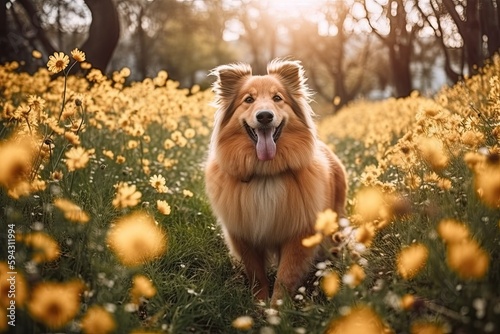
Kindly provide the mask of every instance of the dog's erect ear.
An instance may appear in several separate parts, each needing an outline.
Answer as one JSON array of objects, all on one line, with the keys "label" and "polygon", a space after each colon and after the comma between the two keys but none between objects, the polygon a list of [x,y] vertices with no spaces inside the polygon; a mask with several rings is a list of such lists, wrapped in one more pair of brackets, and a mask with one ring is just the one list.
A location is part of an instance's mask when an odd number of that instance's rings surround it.
[{"label": "dog's erect ear", "polygon": [[275,59],[267,65],[268,74],[278,76],[285,87],[294,97],[303,97],[309,100],[311,93],[306,83],[306,78],[304,74],[304,70],[300,62],[301,61],[289,60]]},{"label": "dog's erect ear", "polygon": [[242,81],[245,78],[252,75],[252,71],[250,65],[241,63],[235,63],[237,64],[221,65],[210,72],[210,75],[216,76],[217,80],[213,83],[213,90],[216,95],[216,104],[227,104],[234,96],[238,91]]}]

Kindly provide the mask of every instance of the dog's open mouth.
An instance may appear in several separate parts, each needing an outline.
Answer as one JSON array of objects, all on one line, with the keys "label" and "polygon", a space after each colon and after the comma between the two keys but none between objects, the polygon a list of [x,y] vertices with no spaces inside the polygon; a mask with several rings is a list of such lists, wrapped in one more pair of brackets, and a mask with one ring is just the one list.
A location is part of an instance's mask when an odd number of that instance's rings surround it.
[{"label": "dog's open mouth", "polygon": [[276,127],[268,127],[252,128],[245,122],[243,122],[245,129],[249,136],[256,146],[256,151],[258,159],[263,161],[267,160],[271,160],[275,157],[276,153],[276,143],[280,136],[284,125],[284,120]]}]

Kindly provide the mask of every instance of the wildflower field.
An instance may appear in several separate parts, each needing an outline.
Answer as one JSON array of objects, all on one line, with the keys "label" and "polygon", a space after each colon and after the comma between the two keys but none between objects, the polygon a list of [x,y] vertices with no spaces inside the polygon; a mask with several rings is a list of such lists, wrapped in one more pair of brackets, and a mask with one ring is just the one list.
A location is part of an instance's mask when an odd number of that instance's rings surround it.
[{"label": "wildflower field", "polygon": [[[355,102],[335,115],[317,119],[320,136],[335,150],[347,167],[349,178],[348,218],[339,220],[330,212],[318,213],[318,226],[327,223],[335,228],[334,243],[329,260],[318,263],[307,283],[275,310],[253,301],[241,268],[231,262],[204,193],[203,165],[213,119],[212,92],[195,87],[183,89],[164,72],[140,82],[127,82],[130,71],[126,68],[107,78],[84,62],[85,54],[75,49],[69,56],[58,52],[33,75],[23,72],[23,65],[15,62],[0,65],[0,331],[11,333],[472,333],[499,333],[500,325],[500,58],[495,58],[478,74],[427,99],[416,92],[409,98]],[[87,70],[85,76],[72,67],[79,63]]]}]

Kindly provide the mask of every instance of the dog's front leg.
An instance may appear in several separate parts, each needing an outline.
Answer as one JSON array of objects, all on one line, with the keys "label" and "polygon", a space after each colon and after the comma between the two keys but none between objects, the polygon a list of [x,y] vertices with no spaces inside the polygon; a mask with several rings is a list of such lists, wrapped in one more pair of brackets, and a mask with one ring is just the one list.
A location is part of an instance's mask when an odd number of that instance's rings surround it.
[{"label": "dog's front leg", "polygon": [[311,268],[315,253],[315,248],[307,248],[302,245],[302,238],[297,238],[286,243],[281,247],[277,276],[272,296],[271,303],[272,306],[277,306],[278,300],[282,300],[285,294],[292,294],[299,286]]},{"label": "dog's front leg", "polygon": [[270,286],[266,271],[266,255],[264,250],[257,248],[240,238],[232,236],[230,236],[231,242],[232,250],[239,257],[245,268],[246,274],[250,282],[252,288],[252,292],[255,298],[259,300],[267,300],[269,297],[269,292]]}]

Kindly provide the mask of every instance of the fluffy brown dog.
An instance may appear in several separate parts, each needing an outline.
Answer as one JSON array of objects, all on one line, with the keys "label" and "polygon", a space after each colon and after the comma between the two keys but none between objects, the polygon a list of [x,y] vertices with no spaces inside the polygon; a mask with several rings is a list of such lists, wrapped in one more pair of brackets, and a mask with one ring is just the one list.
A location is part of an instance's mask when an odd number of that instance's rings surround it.
[{"label": "fluffy brown dog", "polygon": [[346,175],[341,163],[325,144],[318,140],[312,110],[308,104],[310,95],[300,62],[289,60],[274,60],[268,66],[268,75],[254,77],[250,65],[236,64],[219,66],[211,73],[218,78],[214,84],[217,109],[206,169],[206,188],[212,208],[222,227],[226,242],[232,254],[243,263],[257,299],[269,299],[270,288],[266,267],[270,259],[274,258],[278,260],[277,276],[270,303],[275,304],[284,294],[293,292],[300,284],[310,269],[318,249],[302,247],[302,239],[313,234],[316,217],[319,212],[329,208],[343,216],[346,196]]}]

